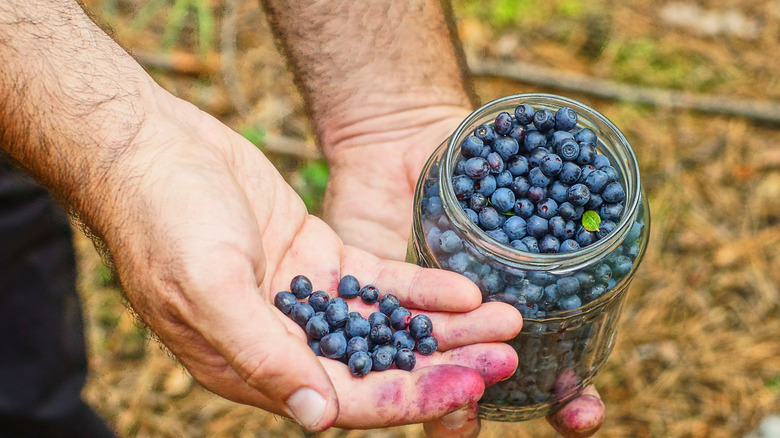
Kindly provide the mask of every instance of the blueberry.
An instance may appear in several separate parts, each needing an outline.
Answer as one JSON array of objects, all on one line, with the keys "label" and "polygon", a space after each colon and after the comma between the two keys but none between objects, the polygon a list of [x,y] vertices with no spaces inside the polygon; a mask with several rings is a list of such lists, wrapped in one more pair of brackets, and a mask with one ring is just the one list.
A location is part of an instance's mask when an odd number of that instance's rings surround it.
[{"label": "blueberry", "polygon": [[485,207],[478,213],[479,219],[479,223],[482,228],[486,230],[490,230],[498,228],[501,224],[500,214],[492,207]]},{"label": "blueberry", "polygon": [[494,129],[497,134],[503,136],[508,134],[511,130],[513,126],[512,120],[512,116],[507,112],[500,112],[496,117],[494,124]]},{"label": "blueberry", "polygon": [[597,193],[591,193],[590,197],[588,201],[584,206],[586,210],[591,210],[596,211],[600,208],[603,203],[602,196]]},{"label": "blueberry", "polygon": [[570,220],[574,217],[575,213],[575,207],[571,203],[567,202],[562,202],[564,203],[559,204],[558,210],[558,214],[565,220]]},{"label": "blueberry", "polygon": [[[394,310],[390,315],[390,319],[391,327],[396,330],[402,330],[406,329],[408,325],[411,318],[411,312],[406,308],[401,306]],[[462,254],[466,253],[459,253]]]},{"label": "blueberry", "polygon": [[474,181],[469,177],[465,175],[460,175],[453,177],[452,182],[453,190],[458,200],[465,200],[469,198],[474,192]]},{"label": "blueberry", "polygon": [[488,205],[487,197],[480,193],[474,193],[469,199],[469,208],[478,213],[478,212]]},{"label": "blueberry", "polygon": [[531,236],[535,237],[536,239],[540,239],[546,235],[548,230],[548,220],[536,215],[532,215],[526,222],[527,233]]},{"label": "blueberry", "polygon": [[568,107],[561,107],[555,114],[555,129],[560,130],[568,131],[574,129],[577,124],[577,113],[572,109]]},{"label": "blueberry", "polygon": [[360,292],[360,285],[358,281],[353,275],[347,275],[342,277],[338,285],[338,293],[342,298],[349,299],[357,297]]},{"label": "blueberry", "polygon": [[576,142],[572,133],[566,131],[558,130],[553,133],[551,143],[553,151],[558,151],[558,150],[564,142],[569,141]]},{"label": "blueberry", "polygon": [[335,333],[331,333],[323,337],[320,341],[320,349],[323,355],[324,356],[333,359],[339,359],[344,356],[346,352],[347,342],[346,337],[341,333],[337,332]]},{"label": "blueberry", "polygon": [[578,250],[580,247],[578,243],[573,239],[567,239],[560,243],[559,253],[564,253]]},{"label": "blueberry", "polygon": [[611,182],[605,186],[602,192],[602,197],[605,202],[612,203],[617,203],[622,202],[625,198],[625,193],[623,187],[617,182]]},{"label": "blueberry", "polygon": [[579,221],[582,217],[585,211],[584,206],[575,206],[575,214],[572,218],[572,220]]},{"label": "blueberry", "polygon": [[587,177],[590,173],[596,170],[592,165],[586,165],[581,167],[581,171],[580,176],[578,182],[583,183]]},{"label": "blueberry", "polygon": [[369,347],[367,339],[364,337],[351,337],[347,343],[347,346],[345,354],[348,357],[358,352],[369,352]]},{"label": "blueberry", "polygon": [[522,176],[516,176],[510,186],[510,188],[516,196],[516,198],[524,198],[527,194],[531,186],[527,179]]},{"label": "blueberry", "polygon": [[600,170],[594,170],[588,174],[584,181],[584,183],[592,193],[601,193],[604,188],[607,184],[607,177],[606,173]]},{"label": "blueberry", "polygon": [[283,291],[276,294],[274,301],[274,305],[283,313],[289,315],[293,307],[297,303],[297,299],[293,293],[287,291]]},{"label": "blueberry", "polygon": [[371,327],[376,326],[374,325],[381,324],[390,325],[389,316],[381,312],[374,312],[369,316],[368,320]]},{"label": "blueberry", "polygon": [[438,343],[436,339],[432,336],[426,336],[419,339],[416,347],[418,352],[423,355],[430,355],[434,353],[438,348]]},{"label": "blueberry", "polygon": [[594,158],[592,164],[597,170],[603,169],[605,167],[610,166],[610,162],[608,158],[606,156],[599,154],[597,154]]},{"label": "blueberry", "polygon": [[574,136],[575,140],[579,143],[585,143],[590,145],[595,146],[597,142],[597,135],[591,129],[587,128],[583,128],[577,132]]},{"label": "blueberry", "polygon": [[528,131],[525,136],[523,144],[525,150],[529,152],[538,148],[546,146],[547,142],[546,138],[543,134],[538,131]]},{"label": "blueberry", "polygon": [[555,180],[549,188],[548,186],[548,197],[556,201],[559,205],[567,201],[568,197],[568,186],[564,184],[559,180]]},{"label": "blueberry", "polygon": [[505,222],[502,228],[504,232],[510,241],[518,240],[522,238],[526,235],[526,221],[522,217],[518,216],[512,216]]},{"label": "blueberry", "polygon": [[510,212],[513,208],[516,200],[515,195],[510,189],[506,188],[499,188],[491,195],[490,200],[497,212],[504,213]]},{"label": "blueberry", "polygon": [[343,327],[346,323],[348,316],[348,307],[345,301],[341,298],[337,297],[330,300],[330,301],[325,311],[325,317],[332,329],[339,327]]},{"label": "blueberry", "polygon": [[493,239],[503,244],[508,244],[510,239],[507,235],[503,230],[499,228],[500,229],[488,230],[487,229],[486,234]]},{"label": "blueberry", "polygon": [[608,178],[608,182],[618,182],[619,179],[617,170],[613,167],[611,166],[607,166],[600,169],[606,173]]},{"label": "blueberry", "polygon": [[504,136],[496,139],[493,145],[493,150],[499,154],[504,160],[508,160],[511,156],[517,154],[519,151],[519,145],[517,141],[513,138]]},{"label": "blueberry", "polygon": [[416,358],[414,354],[411,349],[407,348],[398,349],[395,358],[395,363],[397,368],[402,370],[411,371],[415,366],[416,362]]},{"label": "blueberry", "polygon": [[466,159],[465,157],[460,157],[456,163],[456,165],[454,171],[454,175],[464,175],[465,173],[465,169],[464,171]]},{"label": "blueberry", "polygon": [[391,342],[396,348],[400,349],[404,348],[413,349],[415,345],[415,340],[411,334],[408,330],[397,330],[393,335]]},{"label": "blueberry", "polygon": [[591,287],[596,283],[596,279],[590,274],[588,272],[580,271],[573,276],[579,281],[581,291]]},{"label": "blueberry", "polygon": [[580,290],[580,283],[578,279],[574,276],[565,277],[559,278],[556,282],[558,288],[558,292],[563,296],[569,296],[576,293]]},{"label": "blueberry", "polygon": [[497,186],[495,178],[493,175],[487,175],[482,179],[473,183],[473,190],[486,196],[489,196],[496,190]]},{"label": "blueberry", "polygon": [[444,252],[448,253],[452,253],[462,250],[463,244],[461,240],[458,236],[454,230],[448,230],[443,232],[440,238],[440,247]]},{"label": "blueberry", "polygon": [[302,275],[297,275],[292,279],[290,287],[291,292],[299,299],[304,299],[308,297],[312,292],[312,285],[309,279]]},{"label": "blueberry", "polygon": [[467,208],[463,210],[467,215],[470,221],[476,225],[478,225],[478,215],[474,210]]},{"label": "blueberry", "polygon": [[485,145],[483,141],[479,136],[475,135],[470,135],[465,138],[461,144],[461,156],[468,158],[479,156],[482,150]]},{"label": "blueberry", "polygon": [[536,302],[542,299],[544,290],[543,286],[537,284],[531,283],[525,284],[522,290],[522,294],[528,302]]},{"label": "blueberry", "polygon": [[600,210],[600,216],[602,220],[609,220],[614,222],[618,222],[621,214],[623,210],[623,205],[619,203],[604,203]]},{"label": "blueberry", "polygon": [[491,144],[497,137],[497,136],[492,126],[488,124],[483,124],[475,129],[473,135],[484,143]]},{"label": "blueberry", "polygon": [[499,271],[495,270],[491,270],[489,273],[484,276],[483,281],[484,287],[487,292],[492,294],[500,292],[505,287],[505,283]]},{"label": "blueberry", "polygon": [[618,256],[612,267],[614,277],[620,278],[626,275],[631,271],[632,265],[632,260],[628,256],[622,255]]},{"label": "blueberry", "polygon": [[533,123],[539,131],[543,132],[548,131],[554,128],[555,122],[555,117],[551,111],[547,109],[541,109],[534,112]]},{"label": "blueberry", "polygon": [[310,295],[308,301],[310,305],[311,305],[315,312],[324,312],[329,302],[330,298],[326,292],[322,291],[316,291]]},{"label": "blueberry", "polygon": [[531,105],[527,104],[521,104],[516,107],[514,112],[516,120],[523,125],[527,125],[532,123],[535,111]]},{"label": "blueberry", "polygon": [[486,159],[488,155],[492,152],[492,148],[489,146],[485,145],[480,152],[478,156],[478,157]]},{"label": "blueberry", "polygon": [[594,275],[598,281],[606,282],[608,280],[612,277],[612,270],[608,264],[600,264],[596,269]]},{"label": "blueberry", "polygon": [[439,192],[439,185],[437,179],[429,178],[425,180],[423,187],[423,193],[425,197],[431,197],[438,196]]},{"label": "blueberry", "polygon": [[550,218],[548,222],[548,232],[557,238],[561,240],[565,239],[565,229],[567,221],[560,216],[555,216]]},{"label": "blueberry", "polygon": [[575,161],[575,162],[581,166],[588,165],[592,162],[595,157],[596,152],[592,146],[585,144],[580,144],[580,151]]},{"label": "blueberry", "polygon": [[490,166],[488,162],[485,158],[475,157],[467,160],[464,169],[466,175],[475,180],[481,179],[488,175],[490,171]]},{"label": "blueberry", "polygon": [[379,290],[375,286],[371,285],[367,285],[360,290],[360,296],[362,301],[367,304],[373,304],[377,302],[379,298]]},{"label": "blueberry", "polygon": [[533,215],[535,208],[534,204],[530,200],[526,199],[519,199],[515,204],[513,208],[514,213],[520,217],[526,219]]},{"label": "blueberry", "polygon": [[390,326],[382,324],[378,324],[371,327],[370,332],[370,339],[374,344],[379,345],[386,344],[390,342],[392,338],[393,332]]},{"label": "blueberry", "polygon": [[507,170],[503,170],[502,172],[498,173],[495,177],[497,188],[506,188],[511,187],[514,180],[514,178],[511,173]]},{"label": "blueberry", "polygon": [[549,219],[557,215],[558,205],[555,200],[549,198],[542,201],[537,204],[536,213],[540,218]]},{"label": "blueberry", "polygon": [[550,284],[544,288],[543,296],[544,300],[550,303],[556,303],[560,299],[560,295],[557,289],[557,284]]},{"label": "blueberry", "polygon": [[576,234],[577,228],[577,227],[576,223],[572,220],[568,220],[564,229],[564,236],[561,240],[570,239],[574,239]]},{"label": "blueberry", "polygon": [[436,217],[441,215],[443,209],[441,199],[437,196],[433,196],[435,197],[426,198],[421,201],[421,207],[424,214],[428,217]]},{"label": "blueberry", "polygon": [[316,315],[311,317],[305,325],[305,331],[308,337],[312,339],[320,339],[326,335],[330,332],[330,328],[328,323],[323,316]]},{"label": "blueberry", "polygon": [[587,291],[583,296],[584,299],[588,301],[592,301],[598,298],[605,293],[607,289],[606,289],[605,285],[601,284],[596,284]]},{"label": "blueberry", "polygon": [[576,206],[584,206],[588,201],[590,196],[590,192],[588,188],[583,184],[578,183],[570,187],[568,191],[568,201],[572,204]]},{"label": "blueberry", "polygon": [[438,227],[433,227],[429,229],[426,238],[426,240],[432,251],[437,252],[440,250],[440,237],[442,233]]},{"label": "blueberry", "polygon": [[522,155],[514,155],[507,160],[506,165],[506,169],[514,176],[519,176],[526,175],[529,169],[528,161],[526,157]]},{"label": "blueberry", "polygon": [[560,299],[559,306],[564,310],[572,310],[577,308],[581,306],[581,298],[577,295],[572,295],[561,300]]},{"label": "blueberry", "polygon": [[576,232],[575,239],[581,248],[585,247],[591,244],[596,241],[596,237],[594,233],[585,229],[584,227],[580,227]]},{"label": "blueberry", "polygon": [[290,313],[290,318],[301,326],[305,326],[311,317],[314,315],[315,311],[309,303],[305,302],[297,302],[293,307]]},{"label": "blueberry", "polygon": [[379,301],[379,310],[383,313],[389,317],[389,316],[394,310],[400,306],[400,302],[399,302],[398,298],[391,294],[385,294]]},{"label": "blueberry", "polygon": [[349,357],[348,363],[348,367],[352,375],[356,377],[363,377],[369,373],[373,368],[373,361],[370,355],[366,352],[357,352]]},{"label": "blueberry", "polygon": [[347,323],[345,327],[345,332],[348,338],[356,337],[365,337],[369,335],[371,328],[369,321],[359,315],[353,318],[348,318]]},{"label": "blueberry", "polygon": [[393,364],[395,358],[396,352],[396,348],[392,346],[388,345],[381,345],[374,350],[372,354],[373,364],[373,371],[383,371],[389,369]]},{"label": "blueberry", "polygon": [[522,237],[521,242],[527,247],[527,251],[533,253],[539,253],[538,241],[535,237],[531,236],[527,236],[523,238]]},{"label": "blueberry", "polygon": [[530,168],[539,167],[542,159],[550,152],[547,148],[542,147],[538,147],[533,150],[529,153],[527,157],[529,164]]},{"label": "blueberry", "polygon": [[575,160],[579,156],[580,152],[580,145],[573,140],[566,140],[556,150],[563,161],[567,162],[571,162]]},{"label": "blueberry", "polygon": [[531,186],[533,187],[530,187],[526,196],[532,203],[537,203],[547,198],[547,189],[544,187]]},{"label": "blueberry", "polygon": [[527,130],[522,125],[515,125],[510,131],[507,136],[517,141],[519,146],[524,140]]},{"label": "blueberry", "polygon": [[560,247],[560,243],[559,239],[550,234],[546,234],[539,242],[539,249],[541,253],[555,253],[559,252]]},{"label": "blueberry", "polygon": [[420,339],[431,334],[433,329],[432,321],[425,315],[415,315],[409,322],[409,331],[414,339]]},{"label": "blueberry", "polygon": [[538,307],[535,303],[518,303],[514,305],[520,312],[524,320],[525,319],[533,319],[537,317]]},{"label": "blueberry", "polygon": [[320,342],[317,340],[309,340],[307,343],[310,348],[316,356],[322,356],[322,354],[320,348]]},{"label": "blueberry", "polygon": [[617,226],[613,221],[609,220],[603,220],[600,224],[596,234],[599,240],[605,237],[614,230]]}]

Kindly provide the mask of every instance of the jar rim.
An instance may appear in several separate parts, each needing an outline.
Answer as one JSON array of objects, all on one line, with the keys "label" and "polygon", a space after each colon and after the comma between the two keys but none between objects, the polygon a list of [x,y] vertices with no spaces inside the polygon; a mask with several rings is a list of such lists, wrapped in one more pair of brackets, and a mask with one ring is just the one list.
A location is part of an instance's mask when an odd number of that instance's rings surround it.
[{"label": "jar rim", "polygon": [[641,202],[641,194],[639,168],[636,157],[628,141],[622,133],[612,122],[599,112],[580,102],[561,96],[542,93],[523,93],[503,97],[484,104],[463,120],[447,141],[447,146],[440,172],[448,177],[440,177],[439,191],[445,205],[459,205],[452,186],[451,177],[456,159],[455,155],[467,129],[475,120],[491,112],[492,108],[513,102],[517,104],[533,101],[543,100],[550,104],[561,106],[568,106],[583,115],[594,118],[605,125],[618,140],[626,155],[627,160],[626,167],[629,172],[624,172],[628,204],[616,229],[607,236],[584,248],[564,253],[533,253],[519,250],[496,241],[488,236],[484,231],[471,221],[461,208],[453,208],[451,212],[459,218],[452,224],[468,235],[476,235],[479,239],[473,239],[474,243],[491,256],[514,267],[526,270],[541,270],[560,275],[576,271],[596,258],[604,257],[620,245],[630,231],[637,217]]}]

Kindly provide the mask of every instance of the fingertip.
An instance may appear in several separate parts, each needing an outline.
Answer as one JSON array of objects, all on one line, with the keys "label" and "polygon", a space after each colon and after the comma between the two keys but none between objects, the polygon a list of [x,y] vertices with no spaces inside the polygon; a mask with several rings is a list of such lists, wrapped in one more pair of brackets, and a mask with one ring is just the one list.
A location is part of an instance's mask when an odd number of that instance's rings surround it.
[{"label": "fingertip", "polygon": [[478,406],[475,402],[463,408],[459,409],[440,418],[424,423],[424,431],[427,438],[438,438],[442,437],[453,438],[473,438],[478,436],[481,427],[478,415]]},{"label": "fingertip", "polygon": [[581,438],[590,437],[598,431],[604,421],[605,415],[605,407],[598,393],[593,386],[588,386],[580,396],[568,403],[561,409],[547,418],[549,422],[555,430],[563,436],[569,438]]}]

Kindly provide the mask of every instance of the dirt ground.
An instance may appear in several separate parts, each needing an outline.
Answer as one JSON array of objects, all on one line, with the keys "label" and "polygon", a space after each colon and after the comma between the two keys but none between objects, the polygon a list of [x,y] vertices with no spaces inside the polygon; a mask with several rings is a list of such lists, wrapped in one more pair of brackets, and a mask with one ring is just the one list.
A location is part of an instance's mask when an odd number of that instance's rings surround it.
[{"label": "dirt ground", "polygon": [[[764,415],[780,411],[780,201],[780,126],[733,116],[720,116],[598,99],[583,94],[496,78],[476,77],[476,88],[483,101],[518,92],[539,91],[565,94],[598,109],[622,129],[637,154],[652,216],[650,247],[633,284],[620,325],[617,344],[608,365],[596,380],[607,407],[607,417],[599,437],[738,437],[754,429]],[[459,0],[454,3],[458,26],[469,59],[516,59],[546,67],[624,83],[725,96],[721,104],[728,107],[731,96],[780,102],[780,1],[705,0],[694,3],[635,0],[624,2],[561,0],[545,1]],[[256,2],[223,0],[91,0],[85,2],[167,89],[203,108],[249,138],[258,141],[315,213],[327,178],[301,102]],[[85,237],[76,240],[80,256],[80,285],[87,319],[91,374],[85,396],[111,423],[122,437],[267,437],[304,435],[294,424],[252,408],[231,403],[204,390],[148,337],[125,309],[118,289]],[[555,436],[543,420],[515,424],[485,423],[481,437]],[[322,437],[422,437],[420,425],[376,431],[328,430]],[[175,9],[187,12],[180,23],[175,19]],[[280,152],[286,144],[294,154]]]}]

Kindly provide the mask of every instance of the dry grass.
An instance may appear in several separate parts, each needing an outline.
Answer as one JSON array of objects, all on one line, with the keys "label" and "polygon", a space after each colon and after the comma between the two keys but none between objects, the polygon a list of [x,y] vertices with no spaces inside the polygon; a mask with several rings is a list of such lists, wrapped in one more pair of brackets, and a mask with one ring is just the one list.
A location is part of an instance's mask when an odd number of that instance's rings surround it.
[{"label": "dry grass", "polygon": [[[777,304],[780,273],[780,131],[777,127],[756,125],[744,120],[667,111],[571,96],[599,109],[622,128],[637,152],[652,214],[651,244],[625,307],[616,347],[608,366],[597,380],[609,412],[601,436],[732,437],[753,429],[765,413],[780,411],[780,311]],[[704,2],[709,9],[732,7],[762,17],[764,27],[758,41],[695,37],[680,29],[664,28],[652,1],[636,0],[578,16],[531,23],[521,30],[492,30],[473,17],[461,20],[460,29],[469,54],[514,57],[541,64],[621,80],[780,101],[780,68],[775,59],[780,50],[778,1]],[[85,396],[125,437],[209,437],[302,436],[299,428],[258,410],[230,403],[202,389],[134,325],[86,239],[79,239],[81,283],[88,323],[92,373]],[[155,77],[170,90],[208,110],[236,128],[257,124],[270,131],[310,140],[310,133],[299,98],[274,47],[257,5],[246,1],[239,25],[239,52],[246,53],[237,66],[242,88],[253,105],[247,117],[238,117],[219,78],[184,76],[155,71]],[[164,14],[136,33],[127,30],[132,2],[122,2],[115,26],[119,40],[133,49],[157,50]],[[483,436],[554,436],[543,420],[519,424],[486,424]],[[478,80],[478,91],[483,100],[532,89],[529,85],[492,80]],[[378,431],[327,431],[322,437],[361,436],[414,437],[423,435],[419,425]],[[292,180],[303,163],[280,156],[274,158]],[[606,20],[607,37],[588,34],[594,21]],[[596,37],[604,39],[603,51],[594,56],[591,45]],[[644,65],[647,77],[638,79]],[[92,0],[93,7],[106,2]]]}]

